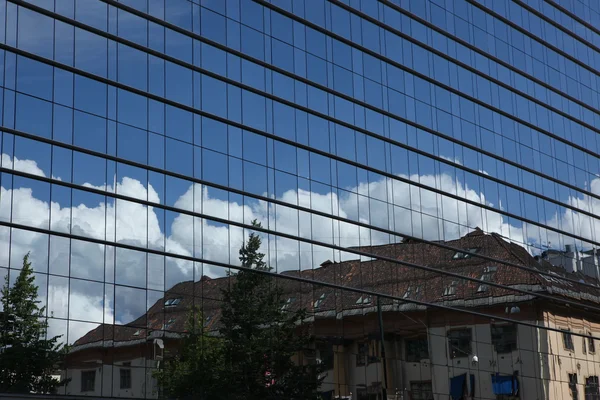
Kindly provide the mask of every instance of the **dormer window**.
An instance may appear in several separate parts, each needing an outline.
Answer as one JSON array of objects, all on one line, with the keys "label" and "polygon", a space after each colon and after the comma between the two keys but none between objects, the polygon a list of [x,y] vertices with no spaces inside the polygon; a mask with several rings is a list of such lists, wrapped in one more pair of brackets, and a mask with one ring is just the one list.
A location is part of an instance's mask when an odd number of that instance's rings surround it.
[{"label": "dormer window", "polygon": [[371,297],[369,296],[361,296],[356,302],[355,304],[367,304],[371,303]]},{"label": "dormer window", "polygon": [[456,288],[458,284],[458,282],[456,281],[452,281],[451,283],[444,288],[443,296],[451,296],[456,294]]},{"label": "dormer window", "polygon": [[471,253],[478,254],[481,248],[469,248],[464,250],[464,252],[458,251],[453,255],[452,259],[456,260],[463,259],[468,259],[472,257],[472,254],[468,254]]},{"label": "dormer window", "polygon": [[314,308],[318,308],[322,304],[326,297],[325,293],[321,294],[319,298],[314,302]]},{"label": "dormer window", "polygon": [[284,310],[285,310],[289,309],[291,305],[295,300],[295,298],[293,297],[289,297],[283,305],[281,309]]},{"label": "dormer window", "polygon": [[404,299],[412,299],[410,298],[416,299],[420,296],[421,286],[409,286],[403,296]]},{"label": "dormer window", "polygon": [[163,323],[163,330],[167,330],[168,329],[172,326],[175,321],[175,319],[174,318],[170,318],[164,325]]},{"label": "dormer window", "polygon": [[[495,273],[497,270],[497,266],[489,266],[484,268],[483,274],[481,275],[480,279],[485,282],[491,282]],[[489,287],[489,285],[485,284],[480,284],[477,290],[478,294],[479,293],[488,291]]]},{"label": "dormer window", "polygon": [[179,298],[166,299],[164,305],[167,307],[172,307],[178,305],[181,301],[183,299]]}]

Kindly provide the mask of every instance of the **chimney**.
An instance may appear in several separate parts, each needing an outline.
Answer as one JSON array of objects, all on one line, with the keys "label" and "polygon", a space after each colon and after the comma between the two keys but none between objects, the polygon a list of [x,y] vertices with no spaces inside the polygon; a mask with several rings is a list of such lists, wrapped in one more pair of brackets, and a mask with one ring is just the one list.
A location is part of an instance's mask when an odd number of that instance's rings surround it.
[{"label": "chimney", "polygon": [[571,244],[567,244],[566,246],[565,244],[565,252],[567,253],[571,253],[573,252],[573,248]]}]

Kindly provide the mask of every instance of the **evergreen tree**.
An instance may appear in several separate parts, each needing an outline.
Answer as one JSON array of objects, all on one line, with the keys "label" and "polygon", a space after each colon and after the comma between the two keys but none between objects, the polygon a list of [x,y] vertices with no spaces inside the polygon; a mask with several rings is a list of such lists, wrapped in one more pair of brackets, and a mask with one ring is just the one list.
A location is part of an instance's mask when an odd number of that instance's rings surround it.
[{"label": "evergreen tree", "polygon": [[[169,362],[156,375],[166,397],[182,399],[189,398],[199,399],[264,400],[268,399],[303,400],[320,399],[318,391],[322,381],[320,365],[296,365],[293,358],[309,346],[310,337],[301,324],[306,314],[305,309],[294,312],[286,311],[282,290],[275,283],[273,277],[263,273],[271,270],[264,260],[264,254],[260,253],[261,238],[253,232],[239,251],[242,268],[236,275],[230,275],[232,280],[229,288],[223,291],[220,326],[217,337],[209,337],[202,330],[189,333],[180,350],[180,356]],[[254,221],[253,226],[262,226]]]},{"label": "evergreen tree", "polygon": [[220,340],[207,334],[204,329],[202,315],[198,309],[194,307],[189,314],[186,326],[186,335],[177,354],[172,358],[165,360],[164,365],[154,373],[159,387],[162,392],[161,397],[180,399],[225,399],[226,396],[218,397],[223,387],[221,369],[224,365]]},{"label": "evergreen tree", "polygon": [[[319,376],[321,371],[319,365],[298,365],[293,361],[293,357],[308,347],[310,340],[308,333],[300,326],[306,315],[306,309],[293,312],[284,310],[285,300],[281,288],[276,285],[273,277],[256,271],[266,272],[271,270],[264,260],[264,254],[260,253],[261,238],[253,232],[248,241],[239,251],[242,269],[236,274],[231,287],[223,291],[223,301],[220,334],[223,339],[223,347],[228,367],[223,369],[227,375],[229,399],[319,399],[318,390],[322,380]],[[253,226],[262,226],[254,221]]]},{"label": "evergreen tree", "polygon": [[48,323],[44,316],[45,307],[39,307],[38,288],[35,284],[28,253],[23,260],[23,266],[14,285],[10,287],[8,275],[1,291],[1,303],[4,309],[0,314],[0,392],[9,393],[54,393],[57,387],[64,383],[57,380],[52,376],[61,360],[61,346],[58,342],[59,336],[47,339]]}]

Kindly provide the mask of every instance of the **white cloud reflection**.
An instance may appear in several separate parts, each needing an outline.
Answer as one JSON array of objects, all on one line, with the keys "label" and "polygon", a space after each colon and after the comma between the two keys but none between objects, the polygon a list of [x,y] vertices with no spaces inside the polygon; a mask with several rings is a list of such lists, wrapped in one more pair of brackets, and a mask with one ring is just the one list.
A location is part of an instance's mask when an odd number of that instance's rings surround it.
[{"label": "white cloud reflection", "polygon": [[[30,251],[34,267],[42,273],[48,264],[50,272],[93,281],[106,281],[107,285],[89,281],[52,277],[48,281],[48,307],[54,316],[76,318],[95,322],[126,323],[143,314],[147,306],[144,301],[125,301],[124,296],[138,289],[116,290],[109,283],[125,284],[145,288],[164,290],[181,281],[197,279],[202,275],[223,276],[224,270],[210,265],[199,266],[183,260],[170,259],[165,262],[164,278],[160,276],[163,262],[147,261],[144,253],[110,248],[93,243],[54,237],[49,241],[47,235],[1,227],[0,232],[0,265],[18,267],[24,254]],[[105,202],[102,196],[97,197],[97,201],[75,202],[71,206],[37,198],[35,190],[27,187],[4,188],[4,180],[0,192],[0,220],[64,232],[71,231],[75,234],[96,239],[106,240],[228,263],[237,263],[238,250],[244,239],[242,228],[217,224],[184,214],[173,214],[167,219],[161,210],[137,203],[120,200]],[[510,224],[502,215],[397,181],[386,179],[370,183],[363,183],[340,196],[335,193],[320,194],[303,190],[289,190],[283,193],[279,200],[350,218],[398,232],[432,240],[446,240],[458,238],[477,226],[488,232],[496,232],[516,242],[537,241],[536,235],[526,236],[522,228]],[[270,229],[343,247],[387,243],[391,240],[388,235],[317,216],[311,216],[283,206],[268,206],[264,202],[254,201],[244,204],[215,197],[212,190],[199,184],[192,184],[173,204],[179,208],[244,223],[257,219]],[[280,271],[295,268],[311,268],[328,259],[337,260],[353,256],[283,238],[272,239],[262,243],[272,265]],[[403,177],[482,204],[489,204],[484,195],[447,174]],[[588,217],[569,212],[553,215],[547,224],[593,237],[599,226],[592,223]],[[162,199],[150,183],[146,186],[138,180],[126,177],[107,188],[129,197],[147,199],[158,204]],[[4,153],[1,160],[19,170],[43,176],[43,172],[33,160],[12,160]],[[600,211],[600,200],[571,198],[569,203],[591,212]],[[69,339],[71,343],[90,329],[89,324],[72,325]],[[57,333],[64,333],[64,325],[53,323]],[[600,194],[600,181],[595,181],[591,188]],[[12,242],[9,261],[8,242]]]}]

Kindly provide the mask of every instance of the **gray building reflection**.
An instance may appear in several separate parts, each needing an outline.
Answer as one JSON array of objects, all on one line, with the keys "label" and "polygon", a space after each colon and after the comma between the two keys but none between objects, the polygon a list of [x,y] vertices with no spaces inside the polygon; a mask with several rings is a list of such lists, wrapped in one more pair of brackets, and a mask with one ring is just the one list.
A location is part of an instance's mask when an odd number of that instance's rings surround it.
[{"label": "gray building reflection", "polygon": [[[327,261],[302,273],[318,282],[335,283],[347,288],[342,290],[280,278],[276,282],[284,289],[285,309],[307,308],[314,346],[298,356],[297,362],[322,362],[327,370],[322,390],[332,398],[381,399],[383,383],[389,388],[388,399],[434,399],[444,393],[460,397],[467,392],[466,375],[471,376],[471,390],[475,398],[530,398],[559,399],[570,395],[571,386],[562,385],[561,378],[575,370],[584,375],[594,374],[600,363],[594,339],[571,334],[594,334],[600,327],[600,322],[593,313],[575,312],[557,300],[553,302],[536,298],[535,293],[553,293],[563,297],[598,303],[600,290],[577,284],[562,278],[578,279],[583,283],[597,284],[595,278],[554,266],[545,259],[532,256],[520,246],[508,242],[495,234],[486,234],[478,229],[461,238],[444,244],[466,251],[455,251],[416,241],[368,248],[371,252],[432,267],[439,271],[449,271],[480,279],[480,284],[447,277],[440,273],[419,271],[376,260]],[[124,326],[100,325],[75,342],[67,359],[64,375],[72,379],[66,390],[67,394],[137,396],[154,398],[158,393],[152,372],[165,358],[176,355],[191,307],[201,308],[205,328],[218,336],[221,293],[230,284],[227,278],[202,277],[199,281],[182,282],[171,288],[141,317]],[[410,300],[465,309],[526,322],[527,326],[416,304]],[[382,356],[376,296],[352,292],[352,288],[396,297],[403,300],[382,299],[385,360]],[[533,295],[514,294],[511,288],[528,289]],[[593,387],[593,382],[578,382],[585,393]],[[473,257],[471,253],[500,260],[496,263]],[[516,270],[502,262],[515,263],[531,270]],[[501,283],[505,288],[492,287],[486,283]],[[294,277],[298,273],[289,271],[281,274]],[[388,376],[382,371],[385,362]]]}]

